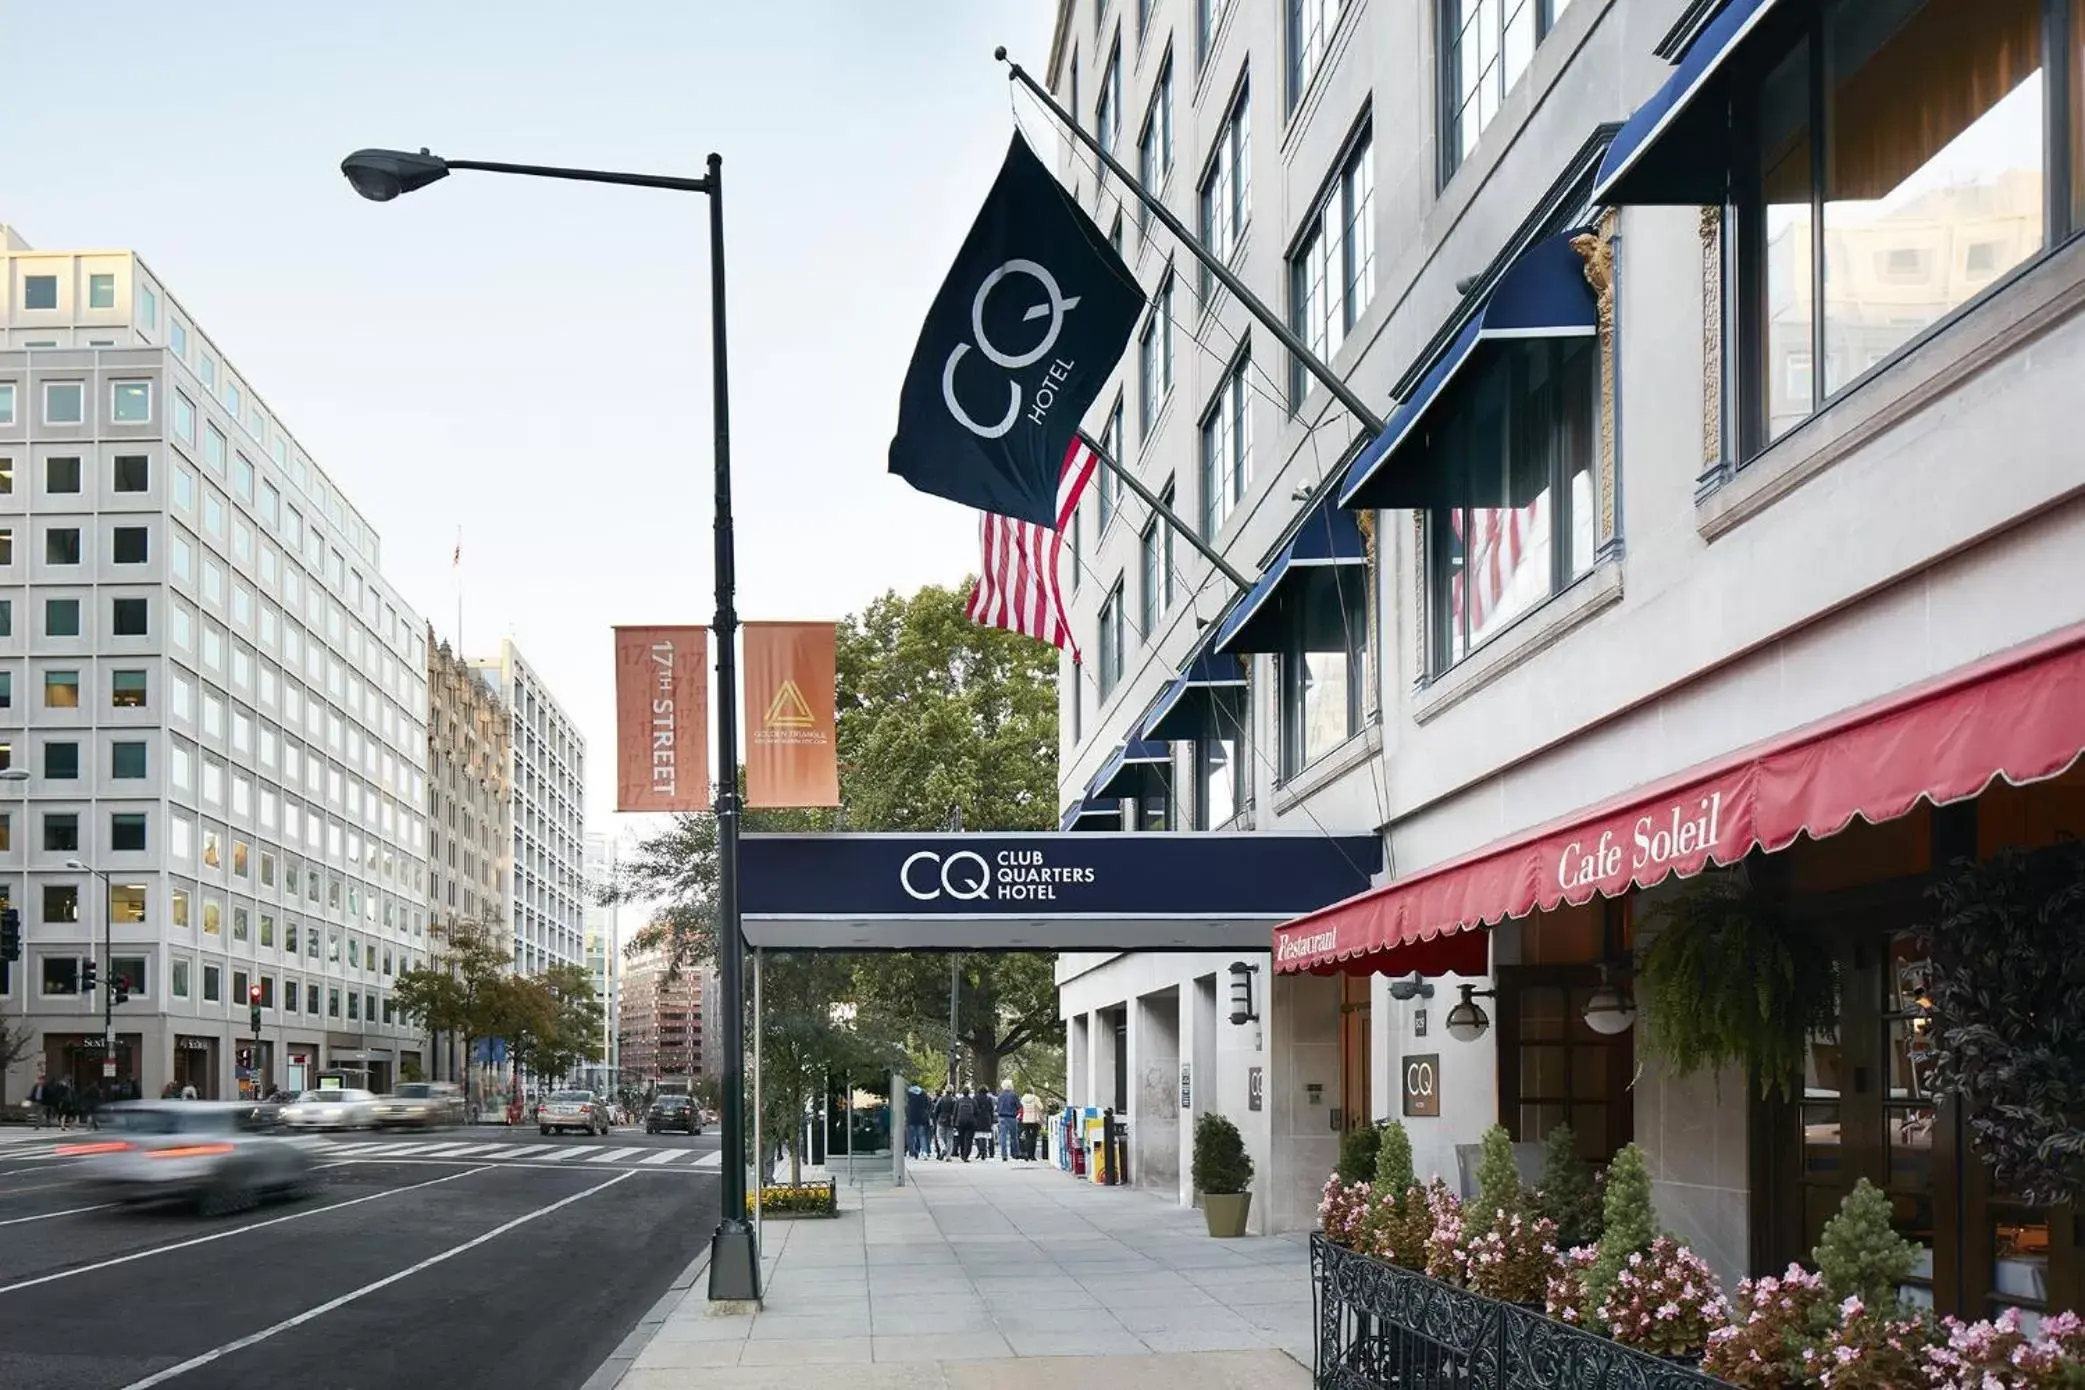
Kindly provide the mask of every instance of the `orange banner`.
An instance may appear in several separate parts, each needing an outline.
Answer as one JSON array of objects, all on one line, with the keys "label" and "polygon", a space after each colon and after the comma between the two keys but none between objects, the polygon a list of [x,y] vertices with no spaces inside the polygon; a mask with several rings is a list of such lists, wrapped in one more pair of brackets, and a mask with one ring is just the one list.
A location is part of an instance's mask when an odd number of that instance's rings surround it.
[{"label": "orange banner", "polygon": [[835,732],[836,630],[832,623],[748,623],[744,624],[745,694],[749,728],[746,743],[747,804],[752,808],[827,807],[839,805]]},{"label": "orange banner", "polygon": [[615,627],[617,714],[617,811],[622,812],[707,811],[712,797],[708,764],[707,689],[707,629],[699,626]]}]

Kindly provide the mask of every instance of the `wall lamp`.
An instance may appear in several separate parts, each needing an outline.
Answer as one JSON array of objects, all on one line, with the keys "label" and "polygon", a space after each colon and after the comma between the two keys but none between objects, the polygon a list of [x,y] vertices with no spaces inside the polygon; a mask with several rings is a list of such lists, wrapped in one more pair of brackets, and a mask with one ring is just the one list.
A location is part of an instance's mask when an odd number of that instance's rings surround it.
[{"label": "wall lamp", "polygon": [[1617,983],[1612,979],[1613,966],[1604,963],[1599,966],[1600,984],[1588,999],[1582,1014],[1583,1021],[1589,1029],[1604,1036],[1613,1036],[1625,1032],[1633,1025],[1636,1009],[1632,992],[1626,983]]},{"label": "wall lamp", "polygon": [[1259,1016],[1254,1006],[1253,979],[1260,967],[1241,961],[1235,961],[1228,967],[1231,977],[1230,994],[1231,1004],[1230,1021],[1234,1026],[1258,1021]]},{"label": "wall lamp", "polygon": [[1482,1037],[1489,1027],[1489,1019],[1482,1007],[1474,1002],[1477,997],[1496,997],[1493,990],[1477,990],[1473,985],[1463,984],[1460,988],[1461,1000],[1450,1009],[1444,1021],[1449,1036],[1460,1042],[1472,1042]]}]

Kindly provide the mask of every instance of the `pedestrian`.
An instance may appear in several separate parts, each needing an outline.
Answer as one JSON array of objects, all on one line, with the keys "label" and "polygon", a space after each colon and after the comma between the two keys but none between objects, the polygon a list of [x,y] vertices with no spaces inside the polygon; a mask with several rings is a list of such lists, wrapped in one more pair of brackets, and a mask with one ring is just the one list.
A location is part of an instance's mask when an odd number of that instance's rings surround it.
[{"label": "pedestrian", "polygon": [[975,1097],[965,1091],[957,1093],[954,1108],[954,1120],[956,1139],[956,1152],[963,1162],[968,1163],[978,1131],[978,1115]]},{"label": "pedestrian", "polygon": [[936,1156],[939,1161],[948,1161],[954,1154],[954,1132],[955,1100],[949,1087],[945,1085],[940,1091],[933,1108],[933,1118],[935,1126]]},{"label": "pedestrian", "polygon": [[975,1094],[974,1105],[977,1118],[977,1143],[978,1155],[981,1160],[990,1158],[993,1151],[996,1111],[996,1100],[988,1087],[980,1083]]},{"label": "pedestrian", "polygon": [[46,1083],[40,1079],[32,1085],[29,1097],[33,1110],[33,1127],[40,1129],[44,1127],[49,1117],[49,1112],[44,1100],[46,1089]]},{"label": "pedestrian", "polygon": [[1043,1117],[1042,1102],[1033,1090],[1023,1092],[1020,1098],[1020,1119],[1021,1157],[1028,1162],[1037,1159],[1037,1149],[1040,1138]]},{"label": "pedestrian", "polygon": [[193,1101],[198,1099],[198,1094],[196,1088],[191,1082],[182,1086],[179,1098],[185,1101]]},{"label": "pedestrian", "polygon": [[930,1149],[931,1104],[920,1086],[910,1085],[906,1097],[906,1152],[909,1159],[926,1159]]},{"label": "pedestrian", "polygon": [[999,1159],[1002,1163],[1011,1162],[1017,1155],[1017,1137],[1020,1113],[1020,1102],[1011,1080],[1004,1080],[995,1103],[995,1115],[997,1120],[996,1145]]},{"label": "pedestrian", "polygon": [[60,1129],[71,1129],[73,1116],[73,1100],[70,1085],[63,1077],[50,1079],[45,1085],[44,1098],[46,1117]]}]

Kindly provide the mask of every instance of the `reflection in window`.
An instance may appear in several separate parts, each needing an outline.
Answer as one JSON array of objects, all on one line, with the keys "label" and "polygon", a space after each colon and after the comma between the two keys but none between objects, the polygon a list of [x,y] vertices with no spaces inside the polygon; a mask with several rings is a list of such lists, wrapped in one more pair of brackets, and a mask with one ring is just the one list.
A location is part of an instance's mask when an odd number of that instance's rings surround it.
[{"label": "reflection in window", "polygon": [[1295,584],[1288,648],[1281,654],[1282,770],[1284,777],[1293,776],[1352,737],[1361,727],[1361,691],[1366,649],[1365,580],[1360,566],[1314,566],[1302,571]]},{"label": "reflection in window", "polygon": [[1235,737],[1198,739],[1194,745],[1196,795],[1195,800],[1196,830],[1217,829],[1228,823],[1237,811],[1237,783],[1238,741]]}]

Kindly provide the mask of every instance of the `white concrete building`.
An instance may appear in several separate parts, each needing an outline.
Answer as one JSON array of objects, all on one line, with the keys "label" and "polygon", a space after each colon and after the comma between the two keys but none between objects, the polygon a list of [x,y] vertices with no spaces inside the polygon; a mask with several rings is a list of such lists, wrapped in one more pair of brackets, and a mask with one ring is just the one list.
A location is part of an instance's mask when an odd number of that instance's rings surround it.
[{"label": "white concrete building", "polygon": [[[1257,1163],[1255,1226],[1304,1228],[1347,1124],[1405,1113],[1424,1170],[1460,1177],[1460,1150],[1496,1120],[1529,1145],[1566,1120],[1590,1158],[1635,1141],[1651,1162],[1660,1216],[1731,1279],[1801,1257],[1856,1176],[1889,1192],[1902,1230],[1929,1252],[1916,1291],[1963,1316],[2077,1302],[2085,1285],[2067,1216],[1993,1196],[1957,1101],[1925,1091],[1906,1047],[1921,960],[1909,941],[1937,865],[2085,829],[2083,701],[2018,695],[2085,651],[2085,482],[2070,407],[2085,342],[2078,84],[2045,45],[2073,19],[2062,0],[1724,0],[1296,0],[1064,0],[1047,80],[1382,415],[1392,428],[1354,465],[1366,433],[1226,294],[1205,295],[1199,268],[1074,146],[1059,172],[1122,250],[1156,308],[1087,424],[1251,575],[1289,567],[1251,623],[1234,626],[1227,588],[1128,497],[1089,498],[1077,540],[1083,669],[1063,667],[1063,800],[1096,829],[1122,794],[1150,792],[1135,825],[1381,831],[1390,866],[1378,891],[1299,925],[1279,960],[1258,956],[1262,1025],[1226,1023],[1224,957],[1064,956],[1059,966],[1074,1102],[1127,1107],[1136,1180],[1186,1191],[1187,1121],[1207,1107],[1237,1118]],[[1738,1075],[1674,1077],[1586,1019],[1604,975],[1621,982],[1668,902],[1705,862],[1739,869],[1816,932],[1843,972],[1842,1019],[1789,1101],[1755,1098]],[[1091,784],[1177,674],[1226,646],[1246,663],[1235,707],[1204,689],[1202,727],[1169,742],[1164,783]],[[1362,539],[1290,565],[1282,551],[1312,497],[1347,512]],[[1466,983],[1488,1017],[1474,1042],[1443,1035]],[[1862,743],[1885,716],[1921,730],[1911,746]],[[1417,968],[1434,995],[1394,999],[1390,982]],[[1813,771],[1769,774],[1760,746]],[[1714,788],[1721,814],[1673,798]]]},{"label": "white concrete building", "polygon": [[586,741],[511,639],[503,639],[497,657],[472,661],[471,666],[491,682],[509,708],[511,724],[511,776],[512,876],[509,891],[512,913],[515,969],[530,974],[552,964],[585,965],[584,771]]},{"label": "white concrete building", "polygon": [[[394,1012],[392,981],[426,952],[426,657],[423,624],[382,577],[379,536],[156,274],[132,251],[39,252],[0,226],[0,730],[0,761],[29,775],[0,789],[0,891],[22,909],[26,949],[0,1010],[35,1029],[34,1051],[8,1074],[8,1095],[19,1098],[38,1073],[155,1095],[172,1082],[225,1098],[244,1086],[309,1085],[323,1070],[383,1088],[422,1046]],[[127,981],[130,999],[114,1009],[115,1057],[102,1050],[102,993],[82,995],[82,962]],[[262,1008],[257,1057],[249,1022],[249,991]]]},{"label": "white concrete building", "polygon": [[[584,942],[586,958],[603,1012],[603,1032],[600,1054],[590,1062],[596,1089],[608,1090],[619,1067],[619,1002],[622,968],[619,904],[596,902],[590,890],[586,895]],[[591,832],[584,837],[584,881],[589,890],[612,883],[621,845],[617,837]]]}]

